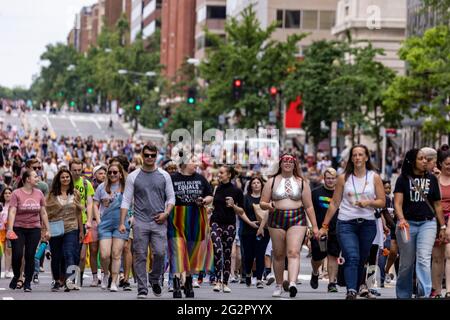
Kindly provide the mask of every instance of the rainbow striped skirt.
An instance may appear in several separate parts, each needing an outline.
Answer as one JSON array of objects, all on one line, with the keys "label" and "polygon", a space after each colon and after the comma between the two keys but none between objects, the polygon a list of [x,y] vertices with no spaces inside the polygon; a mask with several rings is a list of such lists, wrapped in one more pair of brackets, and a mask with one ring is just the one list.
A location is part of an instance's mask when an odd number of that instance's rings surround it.
[{"label": "rainbow striped skirt", "polygon": [[287,230],[292,226],[307,226],[306,214],[304,208],[302,207],[298,209],[284,210],[275,209],[274,213],[269,213],[268,220],[268,227],[275,228]]},{"label": "rainbow striped skirt", "polygon": [[208,222],[207,212],[205,208],[194,205],[192,206],[175,206],[168,219],[168,242],[170,269],[172,273],[176,273],[189,272],[193,273],[204,270],[209,271],[213,264],[213,251],[212,242],[210,236],[210,228]]}]

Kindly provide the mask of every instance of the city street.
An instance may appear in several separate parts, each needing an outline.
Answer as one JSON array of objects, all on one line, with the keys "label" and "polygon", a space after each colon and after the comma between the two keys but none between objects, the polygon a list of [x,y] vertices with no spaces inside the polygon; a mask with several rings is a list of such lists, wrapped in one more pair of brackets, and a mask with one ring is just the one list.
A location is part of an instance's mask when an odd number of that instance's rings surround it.
[{"label": "city street", "polygon": [[[0,299],[5,300],[117,300],[136,300],[137,291],[135,283],[131,280],[133,290],[128,292],[123,292],[120,287],[118,292],[103,291],[100,287],[94,288],[88,287],[92,279],[90,272],[87,271],[84,276],[85,287],[84,285],[80,291],[62,292],[51,292],[50,288],[51,278],[49,260],[45,260],[44,264],[46,271],[39,276],[40,282],[38,285],[32,284],[33,293],[26,293],[21,290],[10,290],[8,286],[10,279],[0,279]],[[272,298],[271,296],[274,289],[274,284],[267,286],[263,289],[258,289],[253,285],[249,289],[243,284],[238,284],[234,283],[230,284],[231,293],[219,293],[213,292],[212,287],[208,282],[201,284],[201,288],[195,289],[195,299],[216,300],[290,300],[288,293],[284,293],[283,298]],[[320,280],[318,290],[312,289],[309,284],[311,268],[309,262],[311,260],[306,258],[307,251],[305,247],[302,251],[300,278],[302,283],[297,286],[299,291],[295,300],[328,300],[332,299],[345,300],[345,288],[339,287],[339,293],[327,293],[328,280]],[[385,288],[379,289],[381,296],[376,299],[390,299],[395,298],[395,281],[385,286]],[[172,293],[167,291],[167,283],[165,280],[162,297],[155,297],[150,288],[147,299],[157,300],[160,299],[172,300]]]}]

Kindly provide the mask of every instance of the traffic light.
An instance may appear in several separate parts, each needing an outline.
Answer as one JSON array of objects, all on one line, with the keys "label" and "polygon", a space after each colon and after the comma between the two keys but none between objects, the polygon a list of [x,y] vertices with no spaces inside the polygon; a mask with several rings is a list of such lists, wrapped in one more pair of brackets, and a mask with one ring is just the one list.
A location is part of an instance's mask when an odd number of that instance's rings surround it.
[{"label": "traffic light", "polygon": [[193,105],[196,103],[196,99],[197,91],[195,87],[189,87],[187,91],[187,102],[188,104]]},{"label": "traffic light", "polygon": [[75,107],[75,102],[76,101],[72,100],[70,102],[70,107]]},{"label": "traffic light", "polygon": [[275,86],[271,86],[269,90],[270,94],[272,97],[276,97],[276,96],[278,92],[278,90]]},{"label": "traffic light", "polygon": [[237,100],[241,98],[242,94],[243,83],[242,79],[235,77],[233,80],[233,98]]},{"label": "traffic light", "polygon": [[137,99],[136,99],[134,107],[137,112],[139,112],[141,110],[142,106],[142,102],[139,98]]},{"label": "traffic light", "polygon": [[90,94],[91,94],[95,91],[94,90],[92,87],[88,87],[87,89],[87,93]]}]

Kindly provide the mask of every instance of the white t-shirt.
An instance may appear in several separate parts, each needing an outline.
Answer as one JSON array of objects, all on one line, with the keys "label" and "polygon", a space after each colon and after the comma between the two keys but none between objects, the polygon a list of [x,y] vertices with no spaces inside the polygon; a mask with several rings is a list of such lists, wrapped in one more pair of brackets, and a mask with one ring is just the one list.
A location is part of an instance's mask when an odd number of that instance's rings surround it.
[{"label": "white t-shirt", "polygon": [[47,180],[52,180],[55,176],[58,171],[57,165],[54,163],[49,164],[45,162],[44,164],[43,162],[44,173],[46,174]]},{"label": "white t-shirt", "polygon": [[354,219],[361,218],[368,220],[375,220],[375,214],[374,216],[375,209],[371,207],[362,208],[355,206],[355,202],[359,200],[373,200],[376,198],[374,181],[375,171],[367,171],[367,174],[363,177],[359,178],[353,175],[353,174],[348,177],[345,183],[342,200],[339,209],[338,219],[341,220],[346,221]]}]

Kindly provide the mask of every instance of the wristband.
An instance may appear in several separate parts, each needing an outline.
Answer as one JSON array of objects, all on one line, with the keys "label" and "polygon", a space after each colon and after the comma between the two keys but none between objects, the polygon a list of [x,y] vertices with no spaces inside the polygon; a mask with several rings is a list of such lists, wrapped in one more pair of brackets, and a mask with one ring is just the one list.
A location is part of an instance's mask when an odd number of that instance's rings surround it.
[{"label": "wristband", "polygon": [[446,230],[447,226],[446,228],[446,225],[442,225],[440,228],[440,230]]}]

